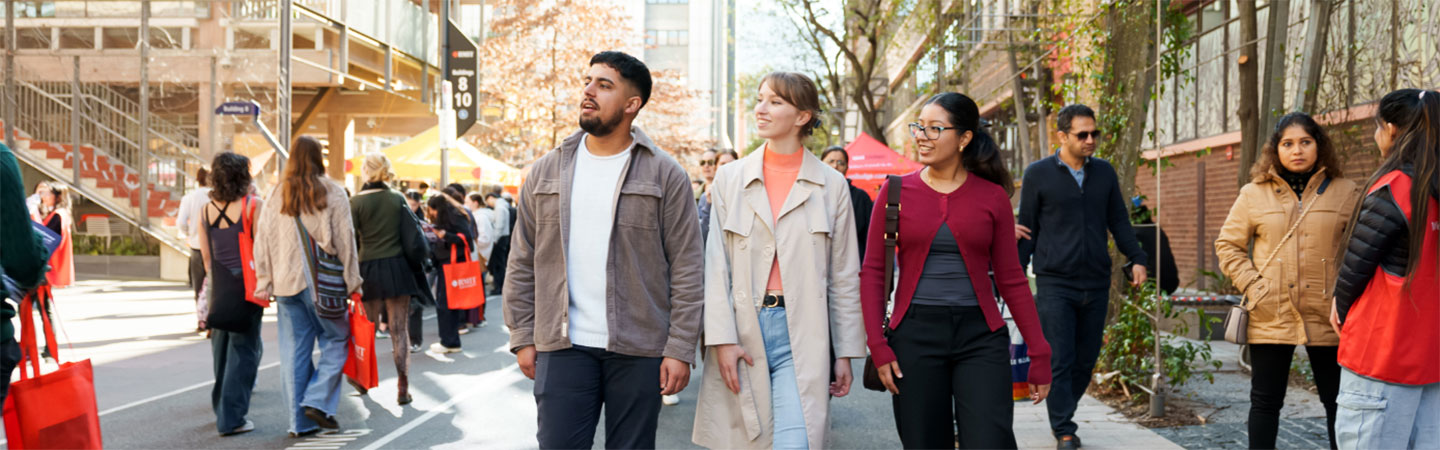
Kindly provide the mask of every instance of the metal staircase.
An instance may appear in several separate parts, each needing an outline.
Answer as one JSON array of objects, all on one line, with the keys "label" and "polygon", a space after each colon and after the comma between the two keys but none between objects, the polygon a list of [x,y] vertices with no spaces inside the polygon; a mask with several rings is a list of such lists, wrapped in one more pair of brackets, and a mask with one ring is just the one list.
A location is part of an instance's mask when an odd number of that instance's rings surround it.
[{"label": "metal staircase", "polygon": [[[148,133],[143,133],[139,118],[140,104],[106,85],[47,80],[16,66],[15,153],[20,160],[50,177],[70,184],[72,190],[183,254],[189,254],[189,247],[180,237],[174,219],[181,198],[196,169],[204,163],[198,152],[199,138],[178,125],[151,115]],[[141,188],[148,190],[146,206],[141,205]],[[80,151],[72,151],[77,142]]]}]

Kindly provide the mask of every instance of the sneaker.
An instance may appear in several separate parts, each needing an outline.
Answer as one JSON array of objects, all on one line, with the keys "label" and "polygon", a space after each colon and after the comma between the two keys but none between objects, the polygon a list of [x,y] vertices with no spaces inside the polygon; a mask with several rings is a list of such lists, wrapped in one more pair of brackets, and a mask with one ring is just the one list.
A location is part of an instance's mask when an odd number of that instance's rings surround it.
[{"label": "sneaker", "polygon": [[322,411],[312,407],[304,407],[303,409],[305,417],[316,423],[320,428],[333,429],[338,429],[339,427],[338,423],[333,416],[326,414]]},{"label": "sneaker", "polygon": [[666,406],[674,406],[679,404],[680,400],[678,395],[663,395],[662,398],[662,404]]},{"label": "sneaker", "polygon": [[487,321],[483,320],[482,320],[475,326],[482,328],[483,328],[487,326]]},{"label": "sneaker", "polygon": [[1082,448],[1080,439],[1074,435],[1061,435],[1057,441],[1057,450],[1072,450]]},{"label": "sneaker", "polygon": [[462,351],[462,349],[458,347],[446,347],[439,343],[435,343],[430,346],[429,351],[433,353],[442,354],[457,353]]},{"label": "sneaker", "polygon": [[221,432],[220,436],[224,437],[236,435],[246,433],[255,430],[255,425],[253,421],[247,419],[241,426],[234,429],[228,432],[222,433]]},{"label": "sneaker", "polygon": [[460,335],[464,335],[468,334],[470,330],[469,327],[463,326],[458,329],[458,334]]},{"label": "sneaker", "polygon": [[357,390],[358,394],[362,396],[367,395],[369,389],[362,385],[356,380],[348,376],[344,376],[346,382],[355,389]]},{"label": "sneaker", "polygon": [[390,337],[389,333],[387,331],[381,330],[377,330],[376,335],[377,339],[389,339]]},{"label": "sneaker", "polygon": [[418,344],[414,344],[410,345],[410,350],[409,348],[410,353],[417,353],[423,350],[421,344],[416,343]]},{"label": "sneaker", "polygon": [[307,431],[299,432],[289,432],[288,434],[290,438],[301,438],[311,436],[317,434],[320,430],[319,428],[315,428]]}]

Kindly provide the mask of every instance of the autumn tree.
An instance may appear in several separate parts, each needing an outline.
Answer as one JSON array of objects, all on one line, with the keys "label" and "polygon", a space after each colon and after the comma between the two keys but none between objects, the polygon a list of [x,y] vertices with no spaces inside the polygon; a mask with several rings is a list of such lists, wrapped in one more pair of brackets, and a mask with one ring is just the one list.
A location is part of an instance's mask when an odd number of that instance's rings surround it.
[{"label": "autumn tree", "polygon": [[[639,56],[642,46],[625,13],[613,3],[596,0],[558,0],[543,2],[520,0],[498,0],[490,2],[495,12],[489,27],[491,33],[479,51],[485,62],[481,93],[486,102],[484,122],[475,138],[477,146],[508,162],[523,165],[535,160],[557,146],[564,138],[576,131],[585,70],[591,57],[602,50],[618,50]],[[675,73],[651,73],[655,80],[651,98],[637,122],[656,143],[668,151],[697,151],[705,145],[698,138],[703,137],[706,123],[689,122],[692,127],[683,126],[693,114],[706,110],[699,93],[686,87]]]}]

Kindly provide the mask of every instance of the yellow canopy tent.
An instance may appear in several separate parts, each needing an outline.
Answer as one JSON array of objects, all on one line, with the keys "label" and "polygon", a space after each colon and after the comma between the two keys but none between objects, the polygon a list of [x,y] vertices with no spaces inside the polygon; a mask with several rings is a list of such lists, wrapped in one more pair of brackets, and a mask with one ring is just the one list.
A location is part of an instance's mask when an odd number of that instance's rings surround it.
[{"label": "yellow canopy tent", "polygon": [[[439,180],[441,164],[438,127],[433,127],[408,140],[385,149],[383,153],[391,160],[393,170],[399,179]],[[450,159],[449,178],[451,182],[495,184],[508,187],[521,185],[521,171],[483,153],[462,139],[449,154]],[[364,154],[351,160],[347,172],[358,176],[364,163]]]}]

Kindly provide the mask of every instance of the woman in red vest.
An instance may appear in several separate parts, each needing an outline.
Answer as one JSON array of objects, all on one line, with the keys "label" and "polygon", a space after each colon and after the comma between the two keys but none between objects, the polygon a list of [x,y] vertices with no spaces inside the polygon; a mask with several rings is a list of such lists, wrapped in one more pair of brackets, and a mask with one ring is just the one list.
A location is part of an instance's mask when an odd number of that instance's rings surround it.
[{"label": "woman in red vest", "polygon": [[1372,178],[1351,229],[1352,233],[1338,276],[1331,320],[1342,336],[1337,359],[1342,369],[1335,430],[1339,448],[1440,448],[1440,262],[1436,262],[1440,249],[1440,205],[1440,92],[1404,89],[1389,93],[1379,102],[1375,139],[1384,160]]},{"label": "woman in red vest", "polygon": [[50,259],[51,270],[47,274],[47,279],[51,288],[63,288],[71,286],[74,280],[73,251],[71,233],[73,227],[68,188],[59,182],[50,182],[45,190],[41,192],[40,203],[37,209],[37,214],[31,218],[61,236],[61,241]]}]

